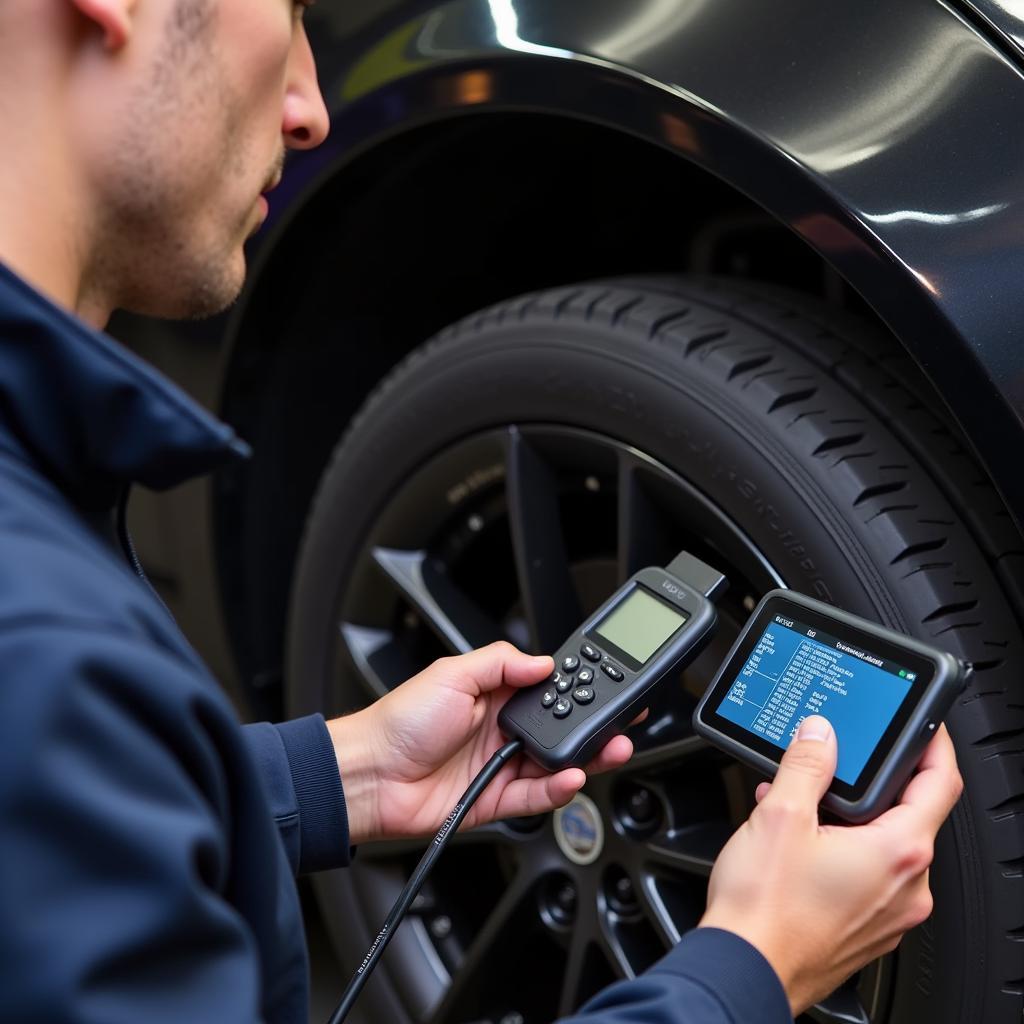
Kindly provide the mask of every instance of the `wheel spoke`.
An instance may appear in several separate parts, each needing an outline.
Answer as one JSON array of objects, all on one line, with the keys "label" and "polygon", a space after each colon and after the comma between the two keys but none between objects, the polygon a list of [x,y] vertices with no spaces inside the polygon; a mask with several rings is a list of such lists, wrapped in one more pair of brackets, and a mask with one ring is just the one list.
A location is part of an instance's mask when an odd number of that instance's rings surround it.
[{"label": "wheel spoke", "polygon": [[[496,821],[455,833],[448,841],[449,847],[483,845],[516,847],[528,842],[535,837],[535,833],[517,831],[503,821]],[[412,853],[422,853],[429,841],[429,837],[411,837],[391,840],[381,840],[361,845],[359,849],[360,859],[383,860],[396,858]]]},{"label": "wheel spoke", "polygon": [[589,930],[577,926],[573,930],[560,992],[557,1014],[558,1017],[568,1016],[578,1005],[578,998],[587,951],[592,942]]},{"label": "wheel spoke", "polygon": [[643,879],[643,883],[637,889],[642,907],[647,917],[655,928],[661,940],[669,947],[673,946],[679,942],[683,933],[665,904],[655,882],[654,878],[648,875]]},{"label": "wheel spoke", "polygon": [[634,738],[638,748],[633,756],[620,771],[631,774],[638,772],[673,766],[683,759],[705,752],[708,748],[708,742],[702,737],[691,735],[645,749],[641,746],[643,739],[642,734]]},{"label": "wheel spoke", "polygon": [[599,944],[616,975],[621,978],[631,979],[635,977],[637,973],[630,961],[628,954],[619,936],[609,922],[605,921],[603,927],[599,929]]},{"label": "wheel spoke", "polygon": [[431,1019],[432,1024],[440,1024],[461,1019],[458,1015],[461,1003],[478,1001],[472,998],[472,994],[486,989],[485,965],[495,968],[504,976],[503,957],[494,955],[495,947],[504,942],[513,942],[514,929],[510,927],[511,921],[533,890],[536,877],[521,869],[514,877],[497,905],[471,943],[453,975],[449,988]]},{"label": "wheel spoke", "polygon": [[381,840],[364,843],[359,846],[358,854],[360,861],[379,861],[394,860],[412,854],[422,854],[426,847],[429,840],[423,837],[406,838],[389,840]]},{"label": "wheel spoke", "polygon": [[373,698],[377,699],[414,673],[417,669],[395,642],[394,634],[389,630],[374,629],[343,622],[340,627],[341,635],[361,678]]},{"label": "wheel spoke", "polygon": [[452,846],[466,846],[488,844],[515,847],[529,842],[536,837],[536,832],[525,832],[512,828],[504,821],[494,821],[465,830],[458,831],[452,838],[450,842]]},{"label": "wheel spoke", "polygon": [[572,580],[560,519],[557,485],[554,475],[513,426],[508,430],[506,443],[508,512],[518,581],[534,651],[552,652],[578,627],[582,614],[578,596]]},{"label": "wheel spoke", "polygon": [[715,859],[734,830],[733,826],[725,821],[715,821],[686,826],[655,838],[644,843],[644,855],[650,863],[678,872],[705,877],[710,875]]},{"label": "wheel spoke", "polygon": [[625,451],[619,455],[618,488],[618,530],[617,553],[618,575],[620,584],[641,568],[662,563],[666,552],[672,548],[665,518],[642,485],[642,467],[629,452]]},{"label": "wheel spoke", "polygon": [[422,551],[404,551],[377,547],[373,552],[374,559],[452,653],[461,654],[485,645],[501,637],[500,629],[440,571],[437,565]]},{"label": "wheel spoke", "polygon": [[871,1018],[861,1002],[854,988],[845,985],[821,1002],[807,1011],[808,1017],[819,1024],[871,1024]]}]

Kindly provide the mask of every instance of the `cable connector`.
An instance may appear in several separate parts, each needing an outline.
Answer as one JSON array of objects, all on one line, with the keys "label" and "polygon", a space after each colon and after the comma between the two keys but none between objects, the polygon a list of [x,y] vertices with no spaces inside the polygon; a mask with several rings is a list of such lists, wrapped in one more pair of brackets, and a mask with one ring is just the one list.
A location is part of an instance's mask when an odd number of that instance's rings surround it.
[{"label": "cable connector", "polygon": [[688,552],[682,551],[666,566],[666,571],[675,576],[701,593],[710,601],[717,602],[724,594],[728,588],[728,581],[724,575]]}]

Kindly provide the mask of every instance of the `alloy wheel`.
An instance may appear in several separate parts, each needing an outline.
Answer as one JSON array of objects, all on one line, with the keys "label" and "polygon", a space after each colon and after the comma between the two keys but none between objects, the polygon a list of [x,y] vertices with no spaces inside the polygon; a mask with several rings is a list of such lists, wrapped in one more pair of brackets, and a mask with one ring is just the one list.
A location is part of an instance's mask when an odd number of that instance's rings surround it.
[{"label": "alloy wheel", "polygon": [[[493,824],[457,835],[421,894],[388,955],[402,963],[391,977],[410,1018],[437,1024],[484,1020],[504,1024],[549,1020],[570,1012],[615,979],[633,977],[652,964],[700,919],[713,860],[732,831],[750,812],[756,777],[692,733],[691,711],[761,593],[785,581],[742,530],[686,480],[636,449],[611,437],[564,426],[529,424],[485,431],[445,448],[394,491],[339,593],[336,658],[337,706],[354,709],[380,696],[438,656],[465,651],[502,637],[534,652],[550,652],[632,572],[646,564],[664,564],[683,547],[727,573],[731,589],[719,607],[720,627],[714,642],[688,670],[661,685],[646,721],[630,731],[637,753],[621,771],[590,777],[582,795],[562,812]],[[422,850],[422,841],[364,845],[353,870],[361,910],[373,929],[382,921]],[[884,1019],[890,993],[891,956],[866,968],[805,1018],[828,1024],[867,1024]]]}]

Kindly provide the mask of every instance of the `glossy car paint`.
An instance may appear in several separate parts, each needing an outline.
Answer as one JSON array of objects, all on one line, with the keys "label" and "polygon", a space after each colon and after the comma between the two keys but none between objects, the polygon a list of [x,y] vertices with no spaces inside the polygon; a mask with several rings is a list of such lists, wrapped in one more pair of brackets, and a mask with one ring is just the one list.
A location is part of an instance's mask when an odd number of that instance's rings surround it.
[{"label": "glossy car paint", "polygon": [[995,40],[1003,43],[1007,46],[1010,59],[1015,62],[1024,55],[1024,9],[1012,0],[951,0],[951,6],[961,11],[966,17],[974,19],[979,26]]},{"label": "glossy car paint", "polygon": [[[294,159],[286,177],[286,203],[277,205],[256,253],[272,248],[306,200],[358,153],[415,126],[472,112],[532,110],[589,120],[649,140],[708,170],[757,202],[812,246],[869,302],[928,373],[974,445],[1019,522],[1024,520],[1024,480],[1018,470],[1024,422],[1024,366],[1017,338],[1024,316],[1024,82],[1009,38],[934,0],[806,2],[802,0],[634,0],[458,0],[443,5],[416,3],[320,4],[308,21],[332,118],[332,134],[324,148]],[[1020,29],[1021,21],[1006,14],[1006,33]],[[981,2],[993,20],[1005,7]],[[244,304],[235,315],[235,333],[244,322]]]}]

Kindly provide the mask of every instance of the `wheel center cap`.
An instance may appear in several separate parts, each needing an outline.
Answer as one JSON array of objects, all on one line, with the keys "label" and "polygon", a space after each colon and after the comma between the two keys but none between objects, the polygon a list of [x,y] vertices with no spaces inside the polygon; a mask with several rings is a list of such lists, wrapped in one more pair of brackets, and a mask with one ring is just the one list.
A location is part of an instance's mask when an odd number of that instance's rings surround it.
[{"label": "wheel center cap", "polygon": [[557,810],[554,815],[554,832],[556,841],[560,849],[567,858],[576,864],[585,865],[592,863],[600,856],[604,841],[604,828],[600,812],[595,802],[581,792],[566,806]]}]

